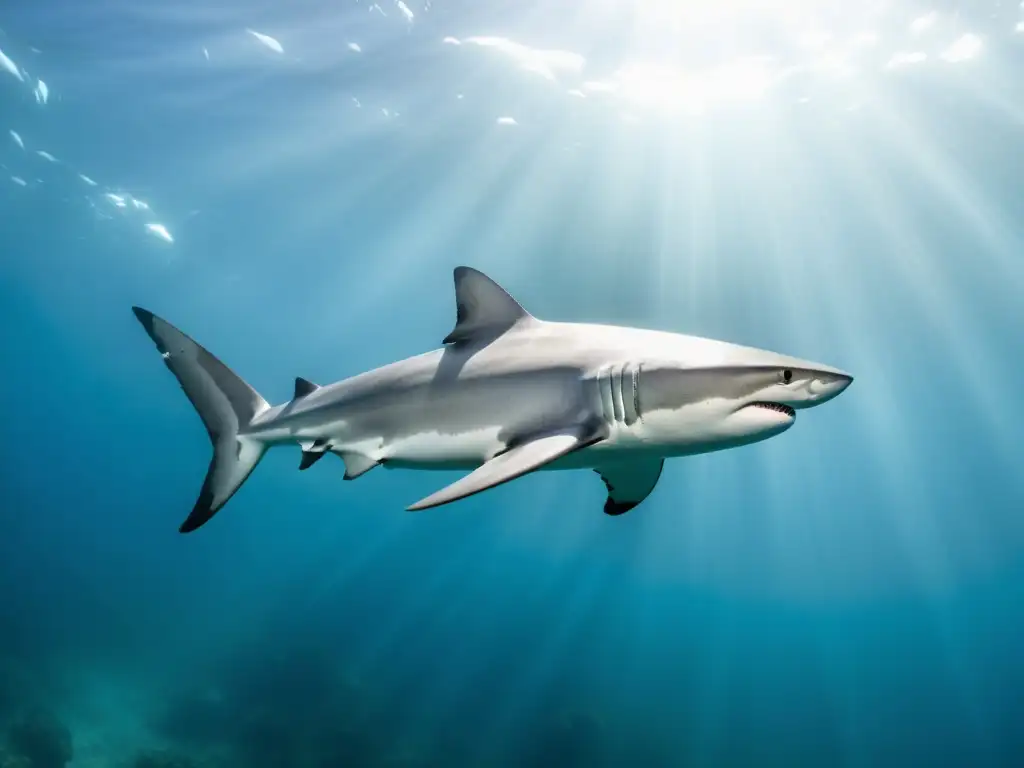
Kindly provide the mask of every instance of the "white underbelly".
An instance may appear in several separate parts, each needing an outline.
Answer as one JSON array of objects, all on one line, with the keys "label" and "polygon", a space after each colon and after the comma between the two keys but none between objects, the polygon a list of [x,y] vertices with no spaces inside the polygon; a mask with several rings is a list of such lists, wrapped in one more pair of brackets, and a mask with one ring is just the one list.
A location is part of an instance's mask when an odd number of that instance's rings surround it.
[{"label": "white underbelly", "polygon": [[[502,429],[498,425],[460,433],[425,432],[397,439],[381,449],[384,465],[393,468],[430,469],[476,468],[507,448],[506,442],[499,438]],[[634,460],[653,451],[641,443],[634,434],[612,434],[597,444],[571,453],[539,469],[546,470],[593,468],[617,461]]]},{"label": "white underbelly", "polygon": [[499,437],[501,426],[489,426],[484,428],[456,433],[444,433],[436,431],[418,433],[398,438],[383,446],[381,451],[385,466],[424,469],[442,469],[478,466],[505,448],[505,444]]}]

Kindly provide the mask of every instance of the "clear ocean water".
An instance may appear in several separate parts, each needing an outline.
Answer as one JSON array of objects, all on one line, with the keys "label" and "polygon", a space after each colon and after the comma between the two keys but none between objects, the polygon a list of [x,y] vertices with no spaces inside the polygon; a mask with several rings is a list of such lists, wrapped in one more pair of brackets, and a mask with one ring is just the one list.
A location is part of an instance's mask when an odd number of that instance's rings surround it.
[{"label": "clear ocean water", "polygon": [[[0,392],[4,406],[0,467],[0,758],[2,768],[338,768],[358,766],[1024,766],[1024,405],[1024,187],[1024,10],[1014,2],[590,0],[167,1],[9,1],[0,5]],[[670,462],[648,502],[618,519],[601,514],[606,490],[591,471],[537,473],[449,506],[410,515],[403,509],[459,475],[381,469],[349,483],[332,457],[299,474],[299,449],[272,450],[228,506],[197,533],[179,535],[211,456],[205,429],[129,309],[139,303],[190,333],[275,403],[290,399],[296,375],[324,384],[438,346],[456,318],[451,269],[463,263],[486,271],[540,318],[640,326],[723,339],[828,363],[856,374],[850,390],[771,441]]]}]

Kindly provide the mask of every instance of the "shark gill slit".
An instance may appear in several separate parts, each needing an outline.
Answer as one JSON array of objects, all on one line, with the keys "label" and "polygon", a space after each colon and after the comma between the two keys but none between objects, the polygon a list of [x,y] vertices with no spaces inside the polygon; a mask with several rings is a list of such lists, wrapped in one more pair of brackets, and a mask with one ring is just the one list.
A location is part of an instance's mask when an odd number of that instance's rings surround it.
[{"label": "shark gill slit", "polygon": [[598,385],[601,404],[602,417],[610,423],[614,420],[613,394],[612,381],[607,368],[602,368],[598,373]]},{"label": "shark gill slit", "polygon": [[[623,401],[625,418],[624,419],[626,426],[632,426],[638,420],[637,399],[636,395],[637,387],[637,379],[635,366],[627,362],[622,368],[621,378],[623,385],[622,399]],[[628,392],[625,390],[628,386]]]},{"label": "shark gill slit", "polygon": [[640,401],[640,382],[642,367],[642,363],[638,363],[633,370],[633,386],[634,406],[636,417],[638,421],[642,420],[642,411]]},{"label": "shark gill slit", "polygon": [[624,418],[623,393],[622,386],[622,372],[621,368],[614,368],[611,374],[611,383],[613,399],[614,419],[617,423],[624,423]]}]

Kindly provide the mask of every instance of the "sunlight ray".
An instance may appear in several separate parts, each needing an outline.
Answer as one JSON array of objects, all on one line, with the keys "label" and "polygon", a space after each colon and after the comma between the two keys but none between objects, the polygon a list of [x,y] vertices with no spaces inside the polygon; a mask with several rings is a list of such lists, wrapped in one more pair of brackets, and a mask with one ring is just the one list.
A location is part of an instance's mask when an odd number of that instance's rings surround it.
[{"label": "sunlight ray", "polygon": [[703,123],[698,119],[689,122],[686,137],[678,142],[667,136],[660,137],[659,145],[665,156],[664,166],[660,174],[660,193],[657,200],[658,230],[651,258],[658,264],[659,283],[656,288],[657,314],[664,318],[670,311],[674,317],[679,317],[678,297],[667,292],[682,290],[687,299],[679,321],[685,323],[694,319],[701,311],[707,295],[713,291],[717,283],[715,244],[717,221],[714,204],[716,187],[713,172],[713,152]]},{"label": "sunlight ray", "polygon": [[[988,105],[995,107],[1019,127],[1024,127],[1024,96],[1013,91],[1017,83],[1004,81],[997,84],[989,82],[981,82],[976,85],[975,95]],[[1006,95],[1013,92],[1016,98]]]},{"label": "sunlight ray", "polygon": [[715,745],[721,745],[729,728],[728,716],[730,679],[735,673],[731,668],[732,650],[737,632],[735,614],[724,614],[712,626],[707,628],[709,650],[708,657],[695,684],[695,693],[703,704],[694,721],[696,747],[695,751],[699,758],[698,763],[718,764],[722,760]]},{"label": "sunlight ray", "polygon": [[366,648],[354,649],[350,658],[353,665],[376,677],[374,670],[387,668],[391,660],[402,653],[402,647],[412,638],[420,638],[422,625],[434,615],[437,605],[445,605],[447,594],[458,594],[457,585],[467,571],[466,566],[471,562],[474,554],[468,542],[446,553],[447,557],[438,560],[430,571],[419,575],[415,580],[415,587],[408,590],[402,603],[392,602],[388,611],[380,616],[380,621],[374,628],[371,642],[366,643]]},{"label": "sunlight ray", "polygon": [[535,709],[537,701],[543,698],[547,688],[557,680],[559,664],[579,641],[579,628],[600,605],[600,596],[607,574],[604,568],[593,574],[579,568],[580,557],[575,557],[574,561],[563,564],[559,581],[550,583],[547,592],[560,594],[563,607],[557,620],[545,628],[545,635],[537,638],[531,653],[531,661],[528,668],[522,671],[514,685],[510,686],[504,701],[495,703],[490,722],[481,735],[486,743],[498,745],[509,744]]},{"label": "sunlight ray", "polygon": [[[324,543],[319,557],[311,556],[301,571],[290,574],[282,573],[282,581],[268,592],[260,613],[272,615],[285,609],[291,611],[302,610],[311,617],[320,616],[334,611],[337,596],[356,586],[368,574],[391,552],[399,548],[409,538],[409,531],[398,524],[369,539],[365,534],[355,536],[354,521],[347,520],[332,527],[335,532],[314,538]],[[363,514],[367,511],[350,504],[345,513],[351,515]]]},{"label": "sunlight ray", "polygon": [[[510,179],[522,157],[522,152],[513,145],[497,148],[482,142],[471,149],[471,154],[433,187],[431,195],[405,211],[401,221],[380,237],[374,247],[375,252],[386,258],[388,269],[381,272],[371,284],[363,286],[358,295],[352,297],[344,310],[347,315],[360,316],[370,307],[380,303],[384,296],[394,293],[399,284],[406,284],[412,270],[422,269],[424,261],[429,255],[447,253],[454,260],[481,263],[488,249],[486,240],[475,243],[473,250],[465,250],[463,232],[466,222],[473,222],[487,216],[495,196]],[[459,190],[449,195],[446,190]]]},{"label": "sunlight ray", "polygon": [[885,111],[888,131],[894,136],[898,136],[907,156],[915,162],[919,171],[945,198],[950,207],[969,224],[985,247],[984,252],[997,260],[1000,268],[999,279],[991,283],[991,289],[1017,295],[1024,289],[1024,276],[1017,267],[1017,251],[1010,247],[1019,241],[1004,224],[1000,216],[991,209],[991,205],[966,177],[957,171],[953,164],[940,158],[926,141],[918,139],[924,133],[913,127],[906,118],[897,117],[896,112]]},{"label": "sunlight ray", "polygon": [[[828,317],[827,306],[842,307],[843,322],[833,322],[828,332],[838,337],[837,347],[843,349],[852,369],[877,369],[876,355],[869,350],[866,340],[886,332],[870,314],[870,304],[863,302],[838,301],[850,285],[863,284],[862,270],[852,274],[853,256],[836,237],[829,212],[812,208],[814,200],[828,199],[827,190],[819,187],[823,183],[801,162],[790,165],[791,180],[795,188],[789,197],[794,207],[792,215],[785,218],[795,224],[805,217],[808,211],[814,210],[820,233],[810,239],[802,238],[805,247],[816,244],[811,250],[819,255],[804,262],[807,271],[800,282],[803,286],[818,285],[821,306],[812,311],[813,316]],[[860,398],[851,406],[862,411],[858,423],[872,426],[864,431],[894,437],[898,422],[893,418],[899,411],[894,392],[888,387],[881,387],[878,382],[872,382],[870,398]],[[904,541],[915,550],[914,560],[918,571],[931,582],[943,575],[942,567],[935,563],[936,534],[924,535],[922,531],[904,530]],[[910,464],[911,449],[905,437],[902,448],[887,446],[884,458],[873,453],[870,463],[875,465],[872,477],[887,478],[888,492],[899,497],[908,492],[906,472],[894,476],[890,457],[895,454],[904,454],[906,463],[899,463],[905,470]],[[785,489],[792,486],[783,479],[788,473],[778,470],[769,474]],[[805,288],[793,301],[804,308],[808,298]],[[856,157],[858,153],[846,149],[832,156],[837,158]],[[804,582],[799,588],[813,592],[816,588],[815,582]],[[804,460],[818,463],[824,459],[820,454]],[[859,198],[867,201],[870,196],[859,191]],[[815,155],[804,147],[804,156]],[[802,523],[812,524],[805,518]]]},{"label": "sunlight ray", "polygon": [[[897,395],[891,387],[874,383],[870,397],[861,401],[859,423],[867,426],[865,433],[887,437],[884,451],[873,452],[865,464],[873,468],[869,475],[881,484],[880,492],[889,498],[896,499],[922,510],[932,508],[926,482],[927,473],[915,454],[911,427],[906,416],[902,416]],[[924,588],[935,589],[948,572],[949,552],[933,519],[929,516],[923,518],[897,516],[891,522],[901,534],[901,542],[911,556],[914,570]],[[890,330],[869,320],[871,305],[867,302],[852,303],[847,301],[843,305],[851,331],[838,333],[845,346],[852,348],[860,347],[863,351],[853,356],[870,370],[886,366],[877,354],[867,351],[866,340]],[[863,272],[850,274],[849,265],[853,263],[848,254],[847,259],[836,259],[830,264],[827,276],[819,271],[822,284],[830,286],[829,295],[836,297],[843,295],[849,285],[863,283],[866,277]],[[871,195],[865,194],[859,198],[868,204]],[[847,168],[847,174],[856,173],[855,169]],[[840,247],[837,242],[833,247],[839,252]],[[844,153],[845,158],[856,154]]]},{"label": "sunlight ray", "polygon": [[[999,402],[995,400],[988,383],[992,375],[1001,371],[1002,365],[984,341],[986,336],[956,300],[951,287],[938,270],[924,255],[927,249],[922,240],[913,234],[905,223],[912,220],[895,198],[877,180],[882,175],[882,168],[869,169],[868,165],[847,163],[848,172],[865,192],[865,203],[873,208],[874,218],[884,229],[900,254],[893,266],[900,268],[909,284],[927,284],[931,296],[916,294],[920,307],[953,343],[961,360],[958,370],[983,412],[989,435],[998,436],[1009,448],[1009,438]],[[925,133],[911,131],[906,123],[894,121],[892,111],[885,111],[886,136],[899,145],[902,156],[913,159],[917,172],[925,176],[941,194],[953,213],[964,218],[979,236],[984,246],[982,252],[1000,259],[1000,270],[996,280],[990,282],[990,291],[1014,291],[1019,270],[1012,270],[1007,247],[1013,240],[996,215],[986,209],[984,198],[971,192],[966,179],[952,180],[956,174],[951,159],[941,158],[930,148]]]}]

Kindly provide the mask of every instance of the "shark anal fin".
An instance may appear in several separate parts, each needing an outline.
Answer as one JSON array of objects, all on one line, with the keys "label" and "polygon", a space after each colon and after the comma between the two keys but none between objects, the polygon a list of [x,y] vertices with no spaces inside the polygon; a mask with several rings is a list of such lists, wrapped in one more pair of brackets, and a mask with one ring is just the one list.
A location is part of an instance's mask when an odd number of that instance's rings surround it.
[{"label": "shark anal fin", "polygon": [[477,269],[461,266],[454,270],[457,316],[455,328],[443,340],[444,344],[470,342],[497,337],[521,321],[532,317],[507,291]]},{"label": "shark anal fin", "polygon": [[343,460],[345,464],[345,469],[344,480],[353,480],[361,476],[382,463],[379,460],[361,453],[350,451],[335,451]]},{"label": "shark anal fin", "polygon": [[629,511],[640,504],[654,489],[662,472],[664,461],[661,457],[611,463],[593,470],[600,475],[608,491],[608,495],[603,510],[608,515],[617,516]]},{"label": "shark anal fin", "polygon": [[591,430],[579,429],[544,435],[531,440],[522,442],[491,459],[470,473],[444,488],[408,507],[409,512],[437,506],[461,499],[515,479],[539,468],[573,451],[588,446],[602,437]]},{"label": "shark anal fin", "polygon": [[298,399],[306,396],[320,388],[318,385],[306,379],[300,377],[296,377],[295,382],[294,394],[293,399]]}]

